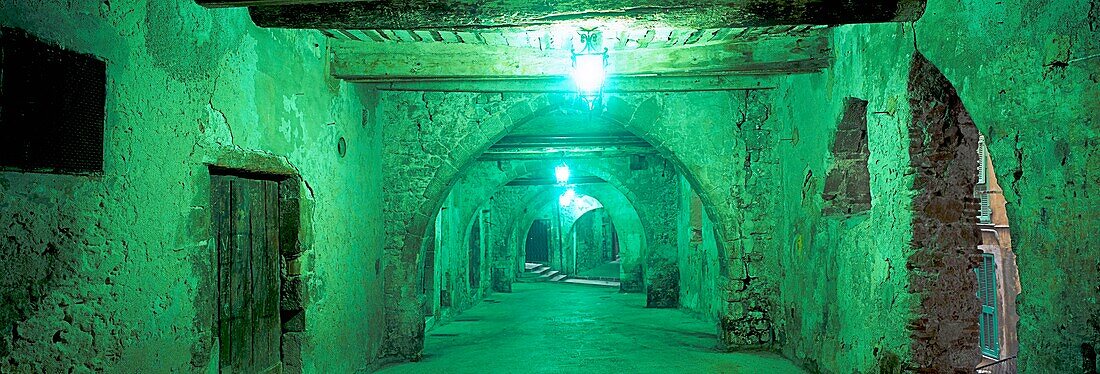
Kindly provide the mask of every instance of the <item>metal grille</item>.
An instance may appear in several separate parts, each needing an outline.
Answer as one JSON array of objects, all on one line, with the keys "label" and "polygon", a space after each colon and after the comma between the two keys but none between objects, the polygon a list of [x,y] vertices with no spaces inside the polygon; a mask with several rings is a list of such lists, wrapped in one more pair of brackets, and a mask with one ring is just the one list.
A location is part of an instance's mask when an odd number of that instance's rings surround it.
[{"label": "metal grille", "polygon": [[105,85],[105,63],[92,56],[65,50],[43,42],[22,31],[3,27],[0,37],[0,129],[5,134],[0,137],[0,168],[24,171],[83,174],[103,172],[103,161]]}]

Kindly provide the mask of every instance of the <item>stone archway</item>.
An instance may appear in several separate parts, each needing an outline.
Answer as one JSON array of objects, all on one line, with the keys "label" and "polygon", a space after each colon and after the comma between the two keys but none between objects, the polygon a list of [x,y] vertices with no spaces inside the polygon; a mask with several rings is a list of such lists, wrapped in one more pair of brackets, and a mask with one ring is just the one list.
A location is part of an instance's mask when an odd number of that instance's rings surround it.
[{"label": "stone archway", "polygon": [[979,263],[981,252],[978,247],[980,237],[976,223],[978,212],[977,202],[973,195],[973,188],[977,184],[978,130],[953,86],[933,64],[918,51],[913,54],[909,72],[908,96],[912,118],[909,126],[910,152],[910,168],[915,172],[912,227],[912,251],[905,266],[910,269],[909,290],[920,298],[915,309],[914,323],[909,324],[913,364],[921,369],[934,370],[973,371],[979,360],[977,344],[978,301],[973,296],[977,289],[977,279],[972,271]]},{"label": "stone archway", "polygon": [[[622,266],[620,272],[620,287],[623,292],[642,292],[644,288],[644,264],[643,255],[647,249],[647,230],[634,205],[618,187],[586,188],[582,186],[578,192],[597,198],[611,213],[611,220],[620,229],[619,241],[622,256]],[[531,209],[512,223],[507,232],[509,237],[505,250],[513,254],[516,259],[521,259],[524,252],[524,238],[527,231],[536,217],[538,209]],[[558,191],[551,187],[531,194],[523,199],[525,206],[539,206],[543,204],[556,204]],[[516,261],[514,265],[518,271],[522,267],[522,261]]]},{"label": "stone archway", "polygon": [[[625,157],[610,161],[573,160],[569,163],[576,172],[597,177],[609,184],[611,193],[596,197],[603,201],[613,202],[633,213],[638,228],[661,226],[660,232],[674,230],[674,212],[654,209],[675,209],[657,200],[662,197],[661,189],[647,186],[660,174],[667,174],[663,184],[670,184],[676,172],[664,164],[651,161],[650,166],[642,172],[630,171]],[[504,206],[523,207],[531,206],[533,193],[516,201],[517,196],[497,195],[507,183],[517,178],[548,173],[559,161],[531,160],[498,164],[481,162],[471,167],[466,175],[459,179],[451,191],[461,191],[464,197],[461,202],[452,201],[451,209],[456,211],[463,220],[455,223],[461,226],[468,226],[470,222],[466,217],[479,207],[496,198],[507,201],[502,204],[494,204],[494,213],[506,227],[501,233],[510,239],[513,234],[513,220],[506,217],[515,216]],[[669,263],[674,262],[675,243],[667,236],[658,236],[647,231],[641,238],[623,237],[633,241],[627,250],[627,258],[624,264],[625,275],[623,284],[624,290],[631,292],[641,292],[645,290],[645,265],[649,264],[650,257],[641,248],[650,248],[663,242],[665,255],[654,259]],[[494,286],[498,291],[507,290],[514,277],[513,271],[522,271],[522,264],[516,261],[515,251],[505,251],[493,250]],[[667,297],[675,295],[675,283],[664,282],[669,285],[654,289]],[[654,306],[675,306],[675,297],[670,300],[655,302]],[[496,244],[492,248],[515,248],[512,241]],[[676,280],[675,274],[669,274],[665,279]],[[628,218],[618,217],[618,221],[626,222]],[[659,268],[655,261],[649,269]],[[498,207],[504,209],[497,214]],[[640,194],[634,191],[646,190]]]},{"label": "stone archway", "polygon": [[[423,322],[414,317],[418,308],[413,287],[420,241],[440,203],[462,174],[470,168],[477,156],[513,129],[539,116],[574,105],[567,95],[554,94],[517,97],[505,104],[503,98],[482,116],[476,111],[472,120],[465,114],[432,112],[428,93],[418,98],[401,98],[429,108],[425,116],[416,118],[411,124],[387,137],[384,154],[386,253],[386,332],[382,355],[413,360],[418,357],[423,341]],[[767,287],[761,280],[760,258],[763,248],[757,249],[754,256],[747,255],[746,247],[751,250],[754,243],[742,239],[751,237],[744,229],[743,209],[752,205],[744,202],[743,186],[751,152],[745,139],[739,136],[715,137],[713,133],[736,134],[736,130],[759,129],[768,116],[759,91],[748,90],[741,92],[708,92],[681,96],[713,95],[701,98],[726,103],[712,108],[698,108],[686,98],[666,98],[658,94],[629,94],[609,96],[606,110],[597,117],[617,124],[649,142],[680,171],[698,193],[708,214],[716,218],[720,250],[725,252],[722,274],[730,279],[726,288],[731,295],[728,299],[762,298]],[[722,330],[735,331],[739,324],[770,325],[768,316],[750,319],[732,319],[723,323]],[[479,101],[483,96],[440,93],[441,101],[460,99]],[[443,121],[445,113],[460,123],[424,127],[424,122]],[[752,338],[735,345],[746,346],[769,340]],[[730,160],[728,164],[714,162],[714,158]]]}]

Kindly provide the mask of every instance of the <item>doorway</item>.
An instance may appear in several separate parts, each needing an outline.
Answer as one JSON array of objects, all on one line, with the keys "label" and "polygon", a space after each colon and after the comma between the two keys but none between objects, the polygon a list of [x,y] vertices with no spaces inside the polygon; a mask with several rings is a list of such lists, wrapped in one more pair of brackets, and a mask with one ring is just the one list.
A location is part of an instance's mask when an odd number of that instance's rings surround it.
[{"label": "doorway", "polygon": [[279,182],[274,180],[254,179],[230,175],[211,175],[212,219],[216,245],[217,271],[217,332],[220,356],[219,364],[221,372],[253,372],[264,373],[281,371],[280,261],[280,225]]},{"label": "doorway", "polygon": [[531,263],[547,263],[549,259],[549,254],[550,222],[546,219],[534,220],[529,230],[526,241],[526,262]]},{"label": "doorway", "polygon": [[468,273],[468,281],[471,289],[475,289],[480,286],[481,270],[482,240],[482,226],[483,214],[477,214],[470,228],[468,247],[469,264]]}]

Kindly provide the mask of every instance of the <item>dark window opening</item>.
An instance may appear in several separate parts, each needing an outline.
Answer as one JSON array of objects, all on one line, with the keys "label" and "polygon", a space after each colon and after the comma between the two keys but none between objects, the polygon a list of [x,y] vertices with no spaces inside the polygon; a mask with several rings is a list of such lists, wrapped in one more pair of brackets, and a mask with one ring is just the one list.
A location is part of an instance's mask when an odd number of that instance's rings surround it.
[{"label": "dark window opening", "polygon": [[871,208],[870,177],[868,168],[869,150],[867,139],[867,101],[850,97],[845,100],[844,113],[839,123],[832,147],[833,164],[828,172],[824,188],[823,197],[826,203],[823,212],[830,215],[852,215],[865,212]]},{"label": "dark window opening", "polygon": [[105,63],[90,55],[73,52],[46,43],[20,30],[2,28],[0,39],[0,127],[5,133],[0,139],[0,169],[35,172],[75,174],[90,174],[103,172],[103,154],[106,80]]}]

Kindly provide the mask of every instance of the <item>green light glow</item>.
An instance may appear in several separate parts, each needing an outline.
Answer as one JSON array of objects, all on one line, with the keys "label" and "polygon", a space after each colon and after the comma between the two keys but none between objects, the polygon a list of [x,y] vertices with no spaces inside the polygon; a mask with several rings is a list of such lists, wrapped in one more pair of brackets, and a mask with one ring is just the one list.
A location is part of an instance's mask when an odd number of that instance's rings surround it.
[{"label": "green light glow", "polygon": [[556,180],[558,184],[566,184],[568,181],[571,173],[569,167],[563,163],[562,165],[555,167],[555,174]]},{"label": "green light glow", "polygon": [[572,204],[576,197],[576,191],[572,188],[568,188],[559,198],[559,203],[562,207],[566,207]]},{"label": "green light glow", "polygon": [[603,54],[584,54],[574,56],[574,65],[573,78],[579,92],[586,95],[590,95],[598,93],[601,89],[606,78],[605,61]]}]

